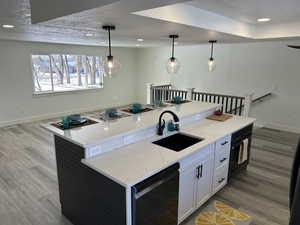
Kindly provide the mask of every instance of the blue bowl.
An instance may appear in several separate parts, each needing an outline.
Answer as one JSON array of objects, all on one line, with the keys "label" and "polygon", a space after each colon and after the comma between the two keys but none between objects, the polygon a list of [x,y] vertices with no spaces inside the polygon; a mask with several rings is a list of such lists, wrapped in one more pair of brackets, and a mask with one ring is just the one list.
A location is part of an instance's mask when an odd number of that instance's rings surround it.
[{"label": "blue bowl", "polygon": [[142,107],[142,105],[138,103],[134,104],[132,104],[131,107],[130,107],[133,113],[137,113],[141,111]]},{"label": "blue bowl", "polygon": [[174,97],[173,98],[173,102],[177,103],[175,104],[180,104],[182,102],[182,98],[180,96],[176,96]]}]

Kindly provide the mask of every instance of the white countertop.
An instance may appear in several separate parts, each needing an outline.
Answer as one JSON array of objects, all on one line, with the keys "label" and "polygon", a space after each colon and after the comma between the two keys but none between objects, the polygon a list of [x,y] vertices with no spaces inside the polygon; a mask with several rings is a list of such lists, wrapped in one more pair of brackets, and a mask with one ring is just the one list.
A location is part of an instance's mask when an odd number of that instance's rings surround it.
[{"label": "white countertop", "polygon": [[[61,130],[51,125],[51,123],[42,124],[41,126],[51,132],[76,144],[85,148],[90,146],[95,145],[108,138],[122,134],[127,133],[152,126],[156,124],[162,111],[170,110],[177,114],[179,118],[180,118],[197,113],[204,112],[211,110],[221,105],[216,104],[197,102],[192,102],[173,106],[155,109],[151,111],[139,114],[134,115],[129,117],[118,119],[117,121],[113,121],[105,122],[91,118],[99,123],[79,128],[66,130]],[[166,115],[166,117],[171,119],[170,115]]]},{"label": "white countertop", "polygon": [[[157,136],[150,138],[141,141],[101,155],[88,159],[83,160],[83,163],[88,166],[126,187],[130,187],[147,178],[167,167],[177,162],[187,156],[218,139],[234,132],[250,124],[254,123],[255,119],[236,116],[224,122],[219,122],[206,119],[190,124],[181,127],[181,132],[204,138],[205,140],[192,146],[180,152],[176,152],[151,143],[155,140],[161,139],[161,136]],[[193,103],[190,107],[194,107]]]}]

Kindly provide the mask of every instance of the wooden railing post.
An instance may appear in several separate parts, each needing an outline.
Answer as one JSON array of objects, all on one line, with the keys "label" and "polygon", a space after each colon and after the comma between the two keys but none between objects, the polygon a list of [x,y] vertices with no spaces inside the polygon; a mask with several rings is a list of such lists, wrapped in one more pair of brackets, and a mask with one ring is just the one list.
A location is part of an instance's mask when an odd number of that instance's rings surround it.
[{"label": "wooden railing post", "polygon": [[193,93],[195,89],[196,88],[187,88],[188,92],[187,93],[187,100],[191,100],[192,102],[193,98]]},{"label": "wooden railing post", "polygon": [[247,94],[245,95],[245,99],[244,114],[242,114],[246,117],[248,117],[250,115],[251,105],[254,94],[255,93],[249,93],[251,94]]},{"label": "wooden railing post", "polygon": [[145,103],[149,104],[153,104],[153,97],[152,92],[153,84],[151,83],[147,83],[146,86],[146,93],[147,99],[146,101],[148,101]]}]

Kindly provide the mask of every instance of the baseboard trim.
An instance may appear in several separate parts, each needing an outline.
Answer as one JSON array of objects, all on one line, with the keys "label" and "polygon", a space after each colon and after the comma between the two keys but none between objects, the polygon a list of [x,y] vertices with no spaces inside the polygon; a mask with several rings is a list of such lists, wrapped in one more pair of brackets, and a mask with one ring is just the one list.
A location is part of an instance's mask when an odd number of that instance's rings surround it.
[{"label": "baseboard trim", "polygon": [[[47,114],[40,115],[22,118],[21,119],[6,121],[1,121],[0,123],[0,127],[11,126],[24,123],[29,123],[44,120],[50,119],[58,117],[63,117],[61,116],[67,115],[81,113],[89,112],[90,111],[103,110],[108,107],[107,106],[103,107],[104,106],[97,106],[95,107],[83,108],[60,112]],[[113,106],[116,107],[121,107],[126,105],[125,103],[124,105],[118,106]],[[130,104],[129,102],[127,105]]]},{"label": "baseboard trim", "polygon": [[271,123],[259,123],[261,124],[256,124],[257,127],[264,127],[272,129],[280,130],[289,132],[298,133],[300,134],[300,128],[293,127],[287,126],[281,124]]},{"label": "baseboard trim", "polygon": [[261,128],[266,127],[264,125],[256,122],[254,124],[254,128],[258,128],[256,129]]}]

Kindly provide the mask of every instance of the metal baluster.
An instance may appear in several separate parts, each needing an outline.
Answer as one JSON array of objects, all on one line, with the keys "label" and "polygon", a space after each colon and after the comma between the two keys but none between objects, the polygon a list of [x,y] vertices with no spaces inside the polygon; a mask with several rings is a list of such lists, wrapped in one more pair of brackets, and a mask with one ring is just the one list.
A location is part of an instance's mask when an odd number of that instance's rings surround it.
[{"label": "metal baluster", "polygon": [[233,98],[231,96],[230,99],[231,100],[230,103],[230,112],[232,115],[233,111]]},{"label": "metal baluster", "polygon": [[245,99],[241,98],[240,101],[239,115],[241,116],[242,115],[243,101]]},{"label": "metal baluster", "polygon": [[238,113],[238,98],[235,98],[235,115],[239,114]]}]

